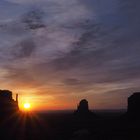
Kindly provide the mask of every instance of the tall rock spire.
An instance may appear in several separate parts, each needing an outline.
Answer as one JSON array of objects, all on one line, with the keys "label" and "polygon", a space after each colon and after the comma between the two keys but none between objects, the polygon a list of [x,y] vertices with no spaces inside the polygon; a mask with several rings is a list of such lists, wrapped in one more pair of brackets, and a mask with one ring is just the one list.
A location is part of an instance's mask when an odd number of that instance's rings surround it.
[{"label": "tall rock spire", "polygon": [[18,94],[16,94],[16,101],[18,104]]}]

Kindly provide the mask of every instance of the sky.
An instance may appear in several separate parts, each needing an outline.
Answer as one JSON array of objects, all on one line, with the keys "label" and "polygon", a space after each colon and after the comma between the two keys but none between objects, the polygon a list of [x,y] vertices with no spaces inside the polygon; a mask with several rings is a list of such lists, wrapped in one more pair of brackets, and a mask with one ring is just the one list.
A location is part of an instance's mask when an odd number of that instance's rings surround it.
[{"label": "sky", "polygon": [[1,82],[0,88],[12,90],[14,94],[19,93],[19,103],[27,101],[31,103],[34,110],[50,110],[75,109],[78,103],[81,99],[86,98],[89,102],[90,109],[123,109],[127,107],[127,97],[136,91],[140,91],[139,82],[140,84],[140,42],[139,38],[140,34],[140,20],[139,16],[140,10],[140,2],[137,0],[85,0],[0,0],[0,84]]}]

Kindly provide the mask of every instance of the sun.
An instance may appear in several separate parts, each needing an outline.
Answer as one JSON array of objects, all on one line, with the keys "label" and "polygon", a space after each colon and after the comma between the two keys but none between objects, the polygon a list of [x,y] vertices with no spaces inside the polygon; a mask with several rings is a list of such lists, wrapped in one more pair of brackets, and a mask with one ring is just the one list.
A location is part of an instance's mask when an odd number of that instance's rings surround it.
[{"label": "sun", "polygon": [[25,110],[29,110],[31,106],[30,103],[27,102],[23,104],[23,106]]}]

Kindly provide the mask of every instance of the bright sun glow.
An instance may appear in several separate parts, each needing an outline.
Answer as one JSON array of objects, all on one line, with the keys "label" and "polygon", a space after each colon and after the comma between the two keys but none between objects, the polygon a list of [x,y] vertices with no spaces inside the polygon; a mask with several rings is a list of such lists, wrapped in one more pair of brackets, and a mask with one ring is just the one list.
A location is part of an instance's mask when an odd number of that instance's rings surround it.
[{"label": "bright sun glow", "polygon": [[29,110],[31,106],[30,103],[24,103],[24,108],[25,110]]}]

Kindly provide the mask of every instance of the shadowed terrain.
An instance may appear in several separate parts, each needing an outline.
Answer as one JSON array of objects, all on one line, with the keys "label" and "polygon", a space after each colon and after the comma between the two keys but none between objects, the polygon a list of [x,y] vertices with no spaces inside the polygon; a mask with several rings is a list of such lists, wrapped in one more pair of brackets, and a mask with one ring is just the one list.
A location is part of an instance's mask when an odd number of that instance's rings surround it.
[{"label": "shadowed terrain", "polygon": [[[20,112],[17,107],[17,111],[13,110],[8,112],[3,112],[3,116],[1,116],[0,123],[0,138],[7,140],[11,139],[18,140],[75,140],[139,140],[140,121],[139,117],[135,117],[139,111],[135,111],[135,113],[129,112],[129,108],[133,108],[135,104],[134,103],[136,99],[131,97],[138,96],[140,96],[140,93],[135,93],[130,97],[128,99],[129,105],[127,113],[123,111],[93,111],[93,112],[88,109],[88,101],[84,99],[80,101],[76,111],[61,111],[35,112],[24,112],[26,113]],[[14,101],[12,99],[9,101],[9,96],[7,96],[7,102]],[[4,91],[0,93],[0,94],[4,95],[8,91]],[[6,95],[10,95],[13,93],[9,91]],[[2,105],[6,107],[8,105]],[[132,98],[131,100],[130,102],[130,98]],[[137,109],[139,108],[137,105]]]}]

